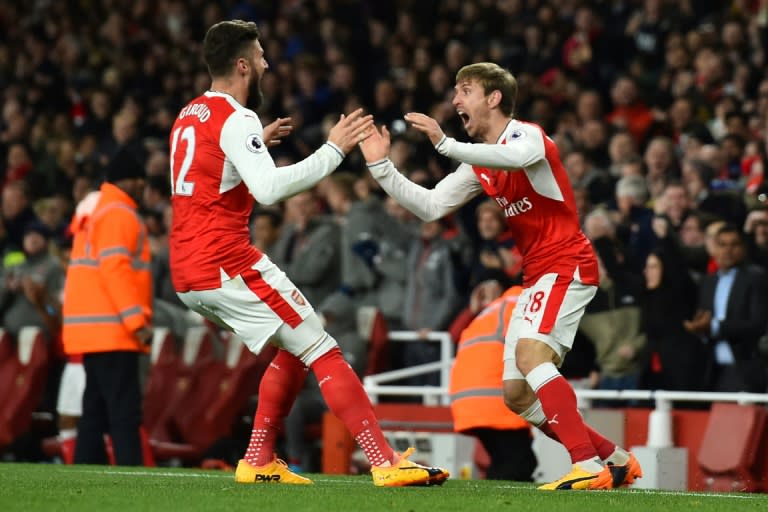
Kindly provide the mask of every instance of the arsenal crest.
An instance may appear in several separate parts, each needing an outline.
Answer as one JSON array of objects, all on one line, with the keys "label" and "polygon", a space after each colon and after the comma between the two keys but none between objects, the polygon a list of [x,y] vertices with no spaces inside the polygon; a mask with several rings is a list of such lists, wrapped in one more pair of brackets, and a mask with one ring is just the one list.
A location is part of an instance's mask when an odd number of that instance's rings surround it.
[{"label": "arsenal crest", "polygon": [[291,293],[291,297],[294,302],[301,306],[305,306],[307,304],[306,303],[303,297],[296,288]]}]

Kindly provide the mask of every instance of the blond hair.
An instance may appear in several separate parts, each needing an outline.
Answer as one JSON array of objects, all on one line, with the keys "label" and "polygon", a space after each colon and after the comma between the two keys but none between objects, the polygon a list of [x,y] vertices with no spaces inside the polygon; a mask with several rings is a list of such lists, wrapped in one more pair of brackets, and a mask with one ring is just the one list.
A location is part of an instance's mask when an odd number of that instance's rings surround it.
[{"label": "blond hair", "polygon": [[494,63],[488,62],[482,62],[464,66],[457,72],[456,79],[457,84],[463,81],[472,80],[476,80],[483,88],[485,96],[497,90],[500,92],[502,97],[499,106],[500,110],[507,116],[511,117],[514,112],[518,87],[517,82],[513,75],[507,70]]}]

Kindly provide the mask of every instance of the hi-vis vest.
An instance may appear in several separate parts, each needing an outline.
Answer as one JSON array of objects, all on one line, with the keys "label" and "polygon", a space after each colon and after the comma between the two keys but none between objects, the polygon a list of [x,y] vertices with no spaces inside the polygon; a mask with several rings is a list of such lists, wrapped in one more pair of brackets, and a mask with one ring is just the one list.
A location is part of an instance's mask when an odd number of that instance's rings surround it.
[{"label": "hi-vis vest", "polygon": [[145,225],[137,212],[137,205],[124,191],[109,183],[101,185],[101,196],[85,227],[74,234],[70,263],[67,271],[64,291],[62,336],[65,353],[72,354],[114,351],[146,351],[133,332],[151,322],[152,288],[150,265],[150,252]]},{"label": "hi-vis vest", "polygon": [[449,390],[455,431],[460,432],[475,428],[486,428],[504,430],[528,428],[528,423],[519,416],[508,409],[504,403],[502,382],[505,330],[522,288],[515,285],[503,295],[488,305],[469,325],[461,334],[456,356],[452,369]]}]

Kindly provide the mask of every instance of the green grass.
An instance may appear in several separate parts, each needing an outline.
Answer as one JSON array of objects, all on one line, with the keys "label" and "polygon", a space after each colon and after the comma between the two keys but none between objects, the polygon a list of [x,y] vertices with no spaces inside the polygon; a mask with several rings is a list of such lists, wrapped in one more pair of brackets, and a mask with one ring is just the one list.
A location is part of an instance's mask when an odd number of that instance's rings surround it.
[{"label": "green grass", "polygon": [[547,512],[635,511],[640,512],[671,511],[687,512],[768,511],[768,495],[687,493],[663,491],[622,490],[587,492],[541,492],[531,484],[485,481],[448,480],[442,487],[389,489],[375,488],[367,476],[308,475],[316,481],[314,486],[262,485],[236,485],[231,474],[215,471],[157,468],[126,468],[37,464],[0,464],[0,512],[27,512],[69,510],[81,512],[100,511],[165,511],[169,512],[206,511],[290,512],[295,511],[337,512],[358,511],[415,512],[482,511]]}]

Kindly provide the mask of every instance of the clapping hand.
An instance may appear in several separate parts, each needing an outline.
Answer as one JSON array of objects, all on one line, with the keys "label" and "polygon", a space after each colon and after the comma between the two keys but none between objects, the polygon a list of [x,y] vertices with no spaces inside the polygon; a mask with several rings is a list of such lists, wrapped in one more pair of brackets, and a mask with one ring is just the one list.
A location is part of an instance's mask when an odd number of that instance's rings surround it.
[{"label": "clapping hand", "polygon": [[382,126],[380,132],[375,126],[371,126],[369,135],[360,145],[361,150],[367,163],[373,163],[388,157],[391,141],[389,132],[385,126]]},{"label": "clapping hand", "polygon": [[711,327],[712,314],[710,311],[698,310],[691,320],[685,320],[683,323],[685,329],[694,334],[709,335]]},{"label": "clapping hand", "polygon": [[342,114],[339,120],[331,129],[329,133],[328,140],[336,145],[347,155],[357,144],[362,142],[371,135],[373,124],[373,117],[370,115],[363,116],[363,109],[361,108],[346,116]]}]

